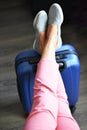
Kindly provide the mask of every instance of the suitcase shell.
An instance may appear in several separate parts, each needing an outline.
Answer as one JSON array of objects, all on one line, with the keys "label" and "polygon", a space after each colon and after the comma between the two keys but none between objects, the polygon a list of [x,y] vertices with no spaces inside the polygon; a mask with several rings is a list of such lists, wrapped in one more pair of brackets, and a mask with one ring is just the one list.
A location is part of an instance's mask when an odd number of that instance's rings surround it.
[{"label": "suitcase shell", "polygon": [[[33,90],[35,76],[37,67],[37,63],[38,63],[40,59],[40,55],[34,50],[29,50],[31,51],[26,51],[22,52],[16,56],[15,63],[15,67],[17,78],[17,83],[18,91],[21,102],[23,105],[24,109],[27,114],[30,112],[32,106]],[[66,92],[67,94],[70,107],[75,106],[78,101],[79,96],[79,92],[80,76],[80,63],[77,52],[76,51],[74,47],[70,45],[66,44],[65,43],[55,54],[57,63],[59,64],[59,67],[61,74],[65,87]]]}]

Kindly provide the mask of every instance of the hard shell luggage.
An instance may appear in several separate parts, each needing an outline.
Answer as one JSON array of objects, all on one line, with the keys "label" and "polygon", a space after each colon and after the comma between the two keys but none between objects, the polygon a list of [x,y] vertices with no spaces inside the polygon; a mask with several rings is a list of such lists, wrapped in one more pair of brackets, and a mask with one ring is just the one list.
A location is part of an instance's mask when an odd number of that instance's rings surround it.
[{"label": "hard shell luggage", "polygon": [[[24,109],[27,114],[30,112],[32,105],[33,92],[34,82],[36,72],[37,68],[37,63],[39,62],[40,58],[40,54],[34,50],[28,50],[30,51],[26,51],[22,52],[16,56],[15,61],[15,67],[17,78],[17,83],[18,91],[21,102],[23,105]],[[80,62],[78,56],[78,55],[75,48],[71,45],[65,44],[55,53],[57,63],[59,63],[59,67],[61,74],[65,87],[68,98],[69,104],[72,109],[74,107],[78,101],[79,96],[79,92],[80,74]]]}]

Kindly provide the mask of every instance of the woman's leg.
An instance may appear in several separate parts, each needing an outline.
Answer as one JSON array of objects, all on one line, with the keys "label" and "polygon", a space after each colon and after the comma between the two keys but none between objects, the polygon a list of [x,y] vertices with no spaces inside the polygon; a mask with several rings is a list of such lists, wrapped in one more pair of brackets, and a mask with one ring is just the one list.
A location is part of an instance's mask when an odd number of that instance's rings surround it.
[{"label": "woman's leg", "polygon": [[58,72],[59,74],[58,73],[59,77],[58,75],[59,82],[58,87],[59,92],[57,93],[58,99],[58,108],[57,123],[57,129],[55,130],[80,130],[80,129],[76,121],[73,117],[71,113],[67,99],[67,95],[66,94],[64,85],[61,77],[60,72]]},{"label": "woman's leg", "polygon": [[60,72],[59,70],[58,73],[58,90],[57,94],[58,100],[58,108],[57,123],[57,129],[55,130],[80,130],[80,129],[76,121],[73,117],[70,110],[69,105],[67,98],[67,96],[63,82]]},{"label": "woman's leg", "polygon": [[56,130],[80,130],[80,128],[77,123],[75,119],[73,117],[69,108],[69,106],[67,102],[65,101],[67,100],[63,101],[64,100],[64,96],[60,96],[62,97],[58,97],[58,111],[57,122],[57,126]]},{"label": "woman's leg", "polygon": [[[57,40],[57,27],[54,25],[49,25],[48,29],[48,33],[45,43],[44,40],[45,34],[44,32],[40,33],[40,41],[42,48],[42,56],[40,61],[38,65],[35,81],[34,88],[34,93],[33,104],[31,112],[26,121],[25,128],[23,129],[28,130],[55,130],[57,126],[57,122],[58,106],[58,100],[57,96],[58,86],[58,65],[55,60],[55,48]],[[45,48],[44,46],[43,44],[45,44]]]},{"label": "woman's leg", "polygon": [[[58,67],[58,65],[55,60],[55,51],[57,40],[57,26],[59,25],[50,24],[48,27],[47,37],[46,39],[45,34],[47,33],[41,32],[39,37],[40,39],[41,47],[42,57],[38,65],[37,73],[36,75],[34,89],[34,93],[33,106],[30,114],[27,119],[25,127],[25,130],[65,130],[79,130],[79,128],[76,122],[73,118],[70,111],[67,99],[67,96],[64,87],[63,83]],[[57,125],[57,129],[56,127]],[[45,39],[47,40],[44,40]]]},{"label": "woman's leg", "polygon": [[[67,99],[67,97],[64,86],[59,70],[58,71],[58,89],[57,93],[58,99],[58,115],[57,120],[58,118],[57,125],[57,130],[79,130],[79,128],[76,122],[72,116],[71,112],[70,111]],[[59,5],[55,3],[56,4],[54,4],[50,7],[48,16],[49,16],[48,24],[52,24],[57,26],[58,32],[58,42],[57,40],[58,46],[58,50],[59,48],[59,43],[61,47],[62,42],[61,39],[61,25],[63,21],[63,12],[60,6],[61,5]]]}]

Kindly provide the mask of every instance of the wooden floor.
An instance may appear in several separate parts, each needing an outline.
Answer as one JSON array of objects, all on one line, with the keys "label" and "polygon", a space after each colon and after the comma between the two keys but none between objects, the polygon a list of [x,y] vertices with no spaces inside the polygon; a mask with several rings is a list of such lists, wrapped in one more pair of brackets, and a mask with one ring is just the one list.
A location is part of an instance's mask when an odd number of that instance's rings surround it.
[{"label": "wooden floor", "polygon": [[[15,67],[14,66],[15,62],[15,58],[18,53],[24,50],[28,50],[28,49],[32,48],[32,44],[34,39],[34,34],[32,26],[32,22],[33,18],[31,13],[29,9],[27,9],[25,5],[20,5],[20,0],[10,1],[12,0],[5,1],[7,0],[1,0],[0,3],[0,130],[22,130],[25,122],[25,114],[24,112],[18,96],[16,81]],[[74,114],[74,116],[81,128],[81,130],[87,130],[87,33],[86,35],[87,28],[84,26],[80,27],[79,25],[75,25],[69,24],[67,25],[63,25],[62,28],[62,37],[64,42],[66,43],[70,43],[75,46],[79,54],[81,65],[81,71],[80,90],[79,101],[76,106],[77,108]]]}]

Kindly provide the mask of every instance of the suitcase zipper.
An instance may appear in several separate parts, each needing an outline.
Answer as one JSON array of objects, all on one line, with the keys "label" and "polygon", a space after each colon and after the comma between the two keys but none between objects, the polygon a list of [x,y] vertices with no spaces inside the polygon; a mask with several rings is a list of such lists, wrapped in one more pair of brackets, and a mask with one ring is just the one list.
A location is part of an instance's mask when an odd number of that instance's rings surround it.
[{"label": "suitcase zipper", "polygon": [[[66,50],[62,51],[56,52],[56,61],[59,63],[60,68],[64,68],[62,67],[66,65],[62,65],[65,63],[61,62],[61,59],[67,58],[66,57],[67,54],[71,54],[78,55],[76,51],[75,50],[71,51],[73,50]],[[33,56],[29,57],[31,56],[27,57],[29,56],[21,58],[19,60],[15,62],[15,66],[17,69],[17,66],[24,62],[29,62],[31,64],[37,64],[39,61],[40,60],[40,56]],[[61,53],[61,54],[60,55],[60,53]],[[59,61],[60,62],[58,62],[58,61]]]},{"label": "suitcase zipper", "polygon": [[66,58],[67,53],[68,54],[71,54],[78,55],[76,51],[74,50],[66,50],[62,51],[56,52],[56,60],[60,60],[61,59]]},{"label": "suitcase zipper", "polygon": [[40,56],[33,56],[29,57],[31,56],[27,57],[29,56],[21,58],[17,61],[16,62],[15,66],[17,69],[17,66],[24,62],[29,62],[31,64],[37,64],[39,62],[40,58]]}]

